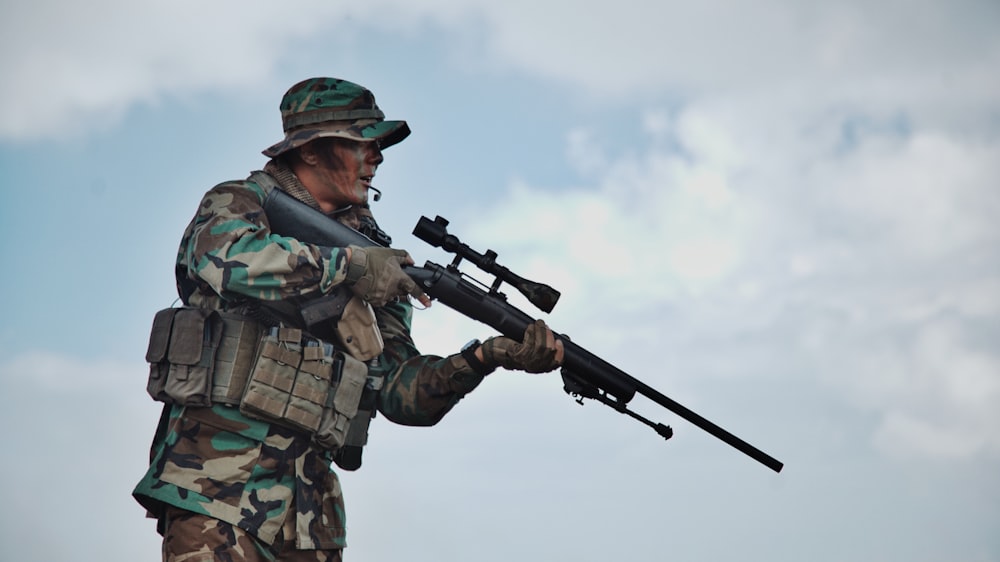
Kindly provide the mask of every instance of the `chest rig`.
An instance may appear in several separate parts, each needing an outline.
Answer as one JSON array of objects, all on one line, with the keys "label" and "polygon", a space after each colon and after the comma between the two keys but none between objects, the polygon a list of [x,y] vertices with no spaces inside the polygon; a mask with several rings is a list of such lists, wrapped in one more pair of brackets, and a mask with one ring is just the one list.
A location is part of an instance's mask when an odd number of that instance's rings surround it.
[{"label": "chest rig", "polygon": [[[343,287],[329,294],[310,299],[292,299],[274,303],[252,302],[241,307],[241,313],[189,307],[167,308],[155,315],[146,357],[151,367],[146,391],[157,401],[191,407],[210,407],[219,404],[236,408],[249,417],[288,427],[309,436],[316,447],[329,452],[337,465],[346,470],[359,469],[370,422],[375,415],[377,395],[384,382],[383,375],[369,374],[368,362],[376,361],[384,346],[372,308]],[[267,193],[279,185],[270,175],[255,171],[249,178]]]}]

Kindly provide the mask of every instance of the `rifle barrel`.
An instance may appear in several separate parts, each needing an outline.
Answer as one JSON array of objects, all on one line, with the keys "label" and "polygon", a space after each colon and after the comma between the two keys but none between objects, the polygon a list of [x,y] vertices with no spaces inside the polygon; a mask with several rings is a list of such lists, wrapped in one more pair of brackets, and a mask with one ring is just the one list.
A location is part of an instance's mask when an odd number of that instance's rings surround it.
[{"label": "rifle barrel", "polygon": [[783,463],[695,412],[640,381],[635,380],[637,391],[651,400],[673,412],[700,428],[759,462],[777,473],[783,469]]},{"label": "rifle barrel", "polygon": [[[690,422],[776,472],[780,472],[784,464],[735,435],[637,379],[573,342],[566,335],[556,334],[563,342],[565,351],[563,364],[568,371],[613,396],[622,404],[629,402],[637,392]],[[527,326],[535,320],[503,300],[493,297],[446,268],[428,261],[424,267],[408,267],[404,269],[430,296],[466,316],[487,324],[507,336],[521,341]]]}]

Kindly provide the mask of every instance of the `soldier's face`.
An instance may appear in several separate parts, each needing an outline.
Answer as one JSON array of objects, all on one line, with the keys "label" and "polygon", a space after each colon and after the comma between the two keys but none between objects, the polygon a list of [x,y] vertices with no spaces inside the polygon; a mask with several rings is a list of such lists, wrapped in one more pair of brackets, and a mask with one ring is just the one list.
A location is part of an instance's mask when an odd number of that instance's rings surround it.
[{"label": "soldier's face", "polygon": [[378,165],[384,160],[376,142],[360,142],[343,139],[331,139],[318,151],[320,168],[319,173],[323,186],[318,202],[331,204],[337,208],[365,203]]}]

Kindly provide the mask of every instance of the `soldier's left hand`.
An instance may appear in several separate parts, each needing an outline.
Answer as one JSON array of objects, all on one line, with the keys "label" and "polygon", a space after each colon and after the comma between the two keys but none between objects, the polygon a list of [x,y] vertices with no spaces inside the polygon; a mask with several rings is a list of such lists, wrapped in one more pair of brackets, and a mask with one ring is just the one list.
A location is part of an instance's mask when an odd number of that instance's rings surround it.
[{"label": "soldier's left hand", "polygon": [[562,364],[564,356],[564,346],[562,341],[556,338],[551,329],[541,320],[537,320],[527,328],[522,343],[504,336],[492,337],[483,342],[481,347],[484,363],[488,365],[496,365],[513,370],[519,370],[531,373],[541,373],[554,370]]}]

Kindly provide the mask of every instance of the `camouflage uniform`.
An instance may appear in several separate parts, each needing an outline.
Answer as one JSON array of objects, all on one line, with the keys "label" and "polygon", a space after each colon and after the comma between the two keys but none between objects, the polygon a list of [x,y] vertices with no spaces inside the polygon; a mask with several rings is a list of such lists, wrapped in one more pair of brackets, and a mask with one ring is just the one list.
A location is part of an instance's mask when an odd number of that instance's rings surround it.
[{"label": "camouflage uniform", "polygon": [[[338,478],[330,468],[332,454],[315,447],[307,434],[242,415],[237,408],[220,404],[205,408],[165,406],[152,446],[150,467],[132,494],[160,522],[159,531],[165,534],[167,518],[174,523],[197,517],[198,525],[219,525],[209,535],[229,537],[214,547],[206,541],[204,559],[248,558],[247,550],[258,550],[257,559],[273,559],[283,549],[317,550],[315,560],[339,559],[339,550],[346,546],[344,505]],[[249,180],[222,183],[206,193],[180,244],[176,263],[177,281],[186,305],[217,310],[238,310],[248,302],[280,300],[329,292],[345,279],[347,262],[343,249],[323,248],[271,233],[262,207],[267,188]],[[465,395],[483,380],[459,354],[446,357],[419,354],[410,336],[412,308],[407,302],[393,302],[375,311],[386,348],[373,364],[374,373],[386,376],[377,400],[378,411],[395,423],[425,426],[436,423]],[[281,160],[272,160],[265,169],[286,192],[318,209],[316,202]],[[164,557],[172,541],[181,539],[166,533]],[[291,133],[285,143],[298,142]],[[248,534],[260,543],[245,542]]]}]

